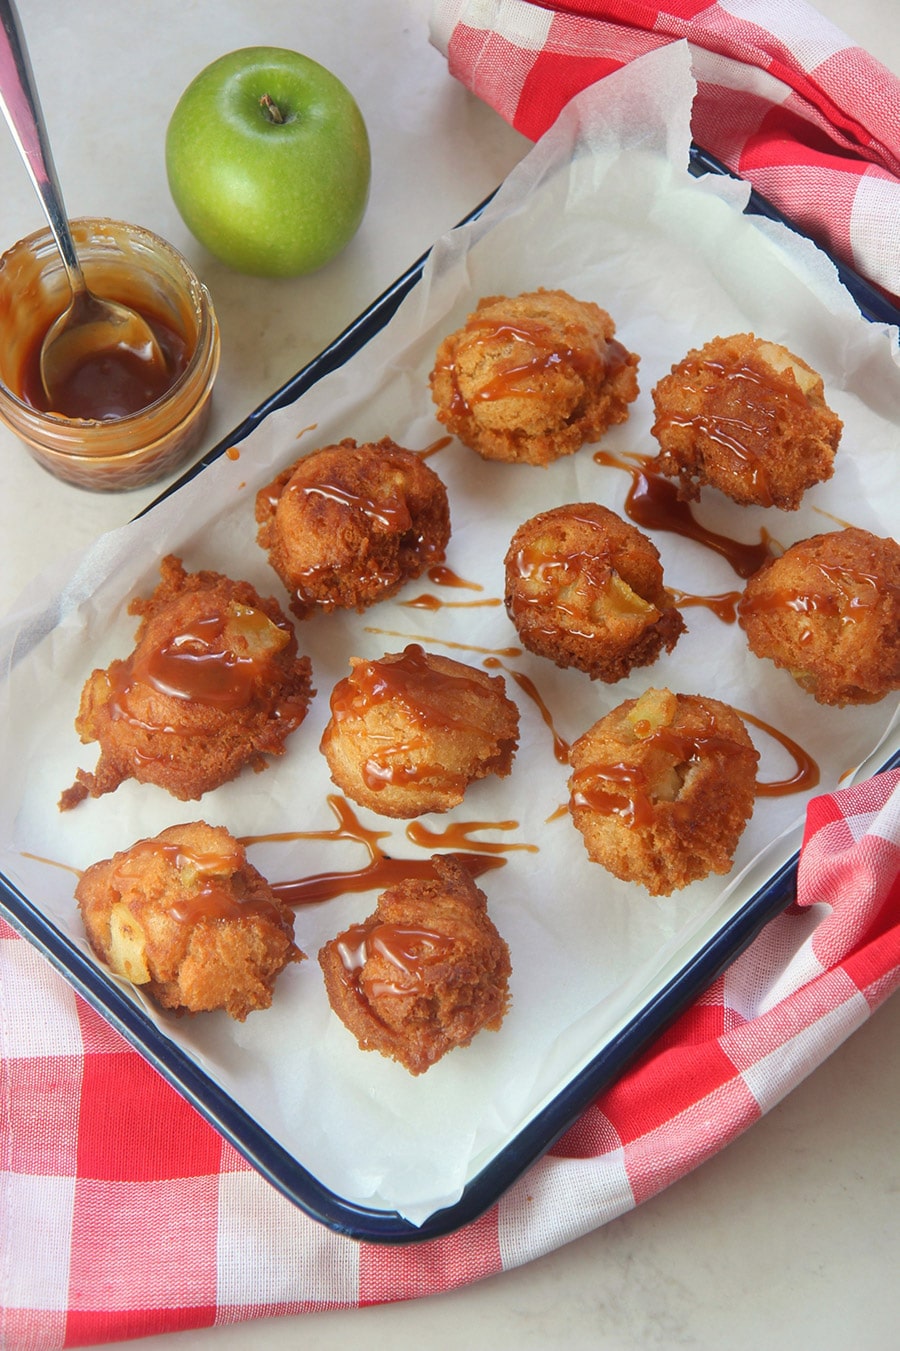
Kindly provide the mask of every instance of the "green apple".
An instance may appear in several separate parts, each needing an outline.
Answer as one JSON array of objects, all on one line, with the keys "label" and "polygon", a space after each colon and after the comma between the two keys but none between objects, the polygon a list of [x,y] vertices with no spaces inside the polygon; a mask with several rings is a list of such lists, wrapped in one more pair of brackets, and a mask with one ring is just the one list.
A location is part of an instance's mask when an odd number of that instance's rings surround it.
[{"label": "green apple", "polygon": [[371,172],[370,148],[365,124],[354,98],[340,80],[317,62],[291,50],[263,46],[240,49],[211,62],[188,86],[174,109],[167,131],[165,149],[167,175],[174,202],[190,232],[216,257],[239,272],[270,276],[292,276],[316,270],[337,254],[356,233],[366,208]]}]

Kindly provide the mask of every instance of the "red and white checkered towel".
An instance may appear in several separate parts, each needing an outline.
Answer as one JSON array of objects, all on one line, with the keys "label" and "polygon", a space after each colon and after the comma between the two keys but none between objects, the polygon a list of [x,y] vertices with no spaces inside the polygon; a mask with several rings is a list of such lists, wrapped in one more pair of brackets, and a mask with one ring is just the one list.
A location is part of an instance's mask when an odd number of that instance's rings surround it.
[{"label": "red and white checkered towel", "polygon": [[312,1221],[274,1190],[82,1001],[27,942],[0,920],[0,1244],[0,1345],[7,1351],[42,1351],[265,1316],[397,1300],[444,1291],[528,1261],[612,1219],[666,1187],[738,1136],[837,1048],[900,983],[900,769],[811,803],[798,878],[797,899],[617,1085],[600,1097],[549,1153],[482,1219],[455,1235],[395,1249],[356,1243]]},{"label": "red and white checkered towel", "polygon": [[526,136],[537,140],[574,94],[647,51],[683,38],[691,45],[698,88],[692,123],[693,140],[752,183],[773,204],[832,253],[896,298],[900,289],[900,80],[803,0],[671,0],[664,5],[633,0],[433,0],[432,41],[448,58],[450,71]]},{"label": "red and white checkered towel", "polygon": [[[522,1264],[606,1222],[663,1189],[735,1138],[820,1064],[900,984],[900,771],[890,771],[854,788],[818,798],[810,806],[794,905],[772,923],[726,973],[489,1213],[459,1234],[397,1249],[355,1243],[316,1224],[277,1193],[70,989],[34,949],[0,921],[0,1345],[10,1351],[42,1351],[278,1314],[366,1304],[434,1293]],[[729,8],[684,2],[665,11],[635,3],[538,6],[515,0],[436,0],[433,33],[450,55],[451,69],[531,135],[538,135],[571,93],[661,41],[686,35],[695,46],[702,84],[695,137],[892,292],[900,293],[898,265],[886,246],[898,159],[886,128],[900,128],[900,85],[799,0],[731,0]]]}]

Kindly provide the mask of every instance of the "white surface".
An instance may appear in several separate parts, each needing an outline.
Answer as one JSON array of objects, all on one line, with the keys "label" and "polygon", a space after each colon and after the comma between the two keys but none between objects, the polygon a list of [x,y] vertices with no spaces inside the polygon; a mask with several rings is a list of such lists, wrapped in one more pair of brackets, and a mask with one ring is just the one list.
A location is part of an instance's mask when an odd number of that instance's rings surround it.
[{"label": "white surface", "polygon": [[[344,0],[290,7],[266,0],[114,7],[97,0],[62,9],[50,0],[21,0],[21,9],[70,214],[107,214],[141,222],[185,249],[212,290],[223,329],[223,366],[210,445],[331,339],[441,233],[491,190],[529,145],[448,77],[445,62],[427,45],[427,0]],[[900,1300],[895,1272],[900,1226],[900,1077],[895,1071],[900,1002],[895,999],[779,1107],[724,1153],[638,1211],[534,1264],[447,1296],[365,1310],[283,1319],[144,1341],[146,1348],[283,1348],[307,1341],[316,1346],[464,1346],[487,1340],[496,1348],[562,1346],[617,1351],[633,1348],[839,1348],[886,1351],[895,1346]],[[355,92],[369,126],[375,156],[373,193],[363,230],[345,254],[318,276],[286,284],[229,275],[187,238],[168,196],[161,153],[166,120],[183,87],[205,62],[234,47],[263,41],[297,47],[334,69]],[[29,461],[12,437],[0,431],[0,605],[6,606],[44,564],[133,516],[155,491],[110,497],[80,493],[53,480]],[[871,0],[827,0],[820,9],[900,73],[900,13]],[[0,137],[4,245],[41,224],[40,209],[6,136]]]}]

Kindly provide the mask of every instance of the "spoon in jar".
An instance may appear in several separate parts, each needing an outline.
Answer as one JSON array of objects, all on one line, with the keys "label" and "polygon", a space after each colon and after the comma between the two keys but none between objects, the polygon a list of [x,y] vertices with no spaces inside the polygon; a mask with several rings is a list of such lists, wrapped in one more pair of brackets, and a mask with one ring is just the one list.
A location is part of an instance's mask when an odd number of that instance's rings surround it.
[{"label": "spoon in jar", "polygon": [[37,193],[62,259],[72,294],[70,305],[54,320],[43,341],[40,356],[41,383],[52,408],[56,406],[58,396],[86,357],[114,353],[146,368],[150,384],[159,383],[165,374],[165,359],[151,327],[141,316],[127,306],[95,296],[87,287],[74,245],[51,153],[29,58],[13,0],[0,0],[0,105]]}]

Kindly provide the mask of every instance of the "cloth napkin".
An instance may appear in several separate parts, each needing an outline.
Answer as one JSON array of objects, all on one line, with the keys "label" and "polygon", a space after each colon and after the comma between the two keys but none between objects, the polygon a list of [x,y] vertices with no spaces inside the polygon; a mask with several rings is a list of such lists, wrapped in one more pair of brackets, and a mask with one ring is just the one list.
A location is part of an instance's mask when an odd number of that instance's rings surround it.
[{"label": "cloth napkin", "polygon": [[[50,1351],[271,1315],[389,1302],[447,1290],[525,1263],[599,1226],[652,1196],[724,1147],[773,1106],[841,1044],[900,983],[900,768],[809,804],[794,901],[622,1078],[583,1114],[582,1119],[482,1218],[461,1232],[407,1248],[363,1244],[332,1233],[293,1207],[226,1142],[83,1001],[26,940],[0,920],[0,1346],[11,1351]],[[729,12],[686,4],[663,13],[638,4],[546,6],[486,0],[468,6],[459,0],[434,5],[433,35],[450,59],[450,69],[530,135],[539,135],[571,93],[658,43],[687,36],[703,73],[697,104],[712,131],[722,123],[722,136],[695,139],[751,177],[745,142],[757,137],[753,181],[774,201],[777,180],[795,192],[796,165],[807,164],[808,225],[836,248],[840,237],[856,265],[888,290],[900,292],[886,238],[888,204],[894,190],[882,129],[900,91],[880,69],[812,10],[799,3],[733,3]],[[750,106],[773,131],[768,158],[758,128],[745,138],[738,161],[725,152],[748,131]],[[836,173],[853,180],[856,191],[840,196],[828,184]],[[841,102],[835,88],[855,90]]]},{"label": "cloth napkin", "polygon": [[447,56],[450,72],[526,136],[537,140],[574,94],[647,51],[683,38],[691,45],[698,90],[691,127],[695,142],[750,182],[801,229],[892,297],[900,296],[900,254],[897,223],[900,218],[900,81],[804,0],[734,0],[710,4],[696,0],[670,0],[667,6],[624,0],[435,0],[432,13],[432,42]]}]

